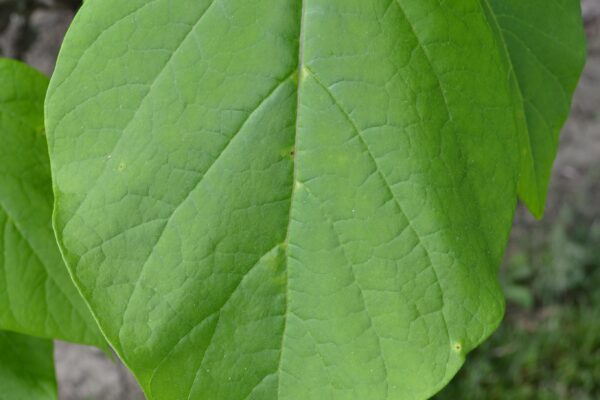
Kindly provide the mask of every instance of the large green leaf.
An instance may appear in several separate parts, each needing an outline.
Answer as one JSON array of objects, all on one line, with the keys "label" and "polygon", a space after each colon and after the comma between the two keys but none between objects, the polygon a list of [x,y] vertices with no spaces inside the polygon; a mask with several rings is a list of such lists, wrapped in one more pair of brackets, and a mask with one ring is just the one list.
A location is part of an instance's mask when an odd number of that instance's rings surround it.
[{"label": "large green leaf", "polygon": [[0,328],[47,338],[56,338],[106,347],[96,323],[70,278],[61,256],[51,227],[53,196],[43,117],[43,105],[48,79],[29,67],[11,60],[0,59]]},{"label": "large green leaf", "polygon": [[[528,66],[521,63],[519,51],[503,34],[509,24],[495,8],[477,0],[197,0],[96,0],[85,5],[68,33],[51,86],[46,108],[55,191],[55,228],[71,272],[113,346],[136,374],[150,399],[423,399],[438,391],[456,373],[466,354],[492,332],[502,318],[504,302],[495,276],[512,221],[521,171],[539,159],[548,169],[551,159],[528,150],[524,103]],[[560,28],[574,52],[553,46],[551,36],[525,35],[524,40],[551,49],[573,78],[579,73],[582,47],[581,26]],[[524,10],[516,5],[511,10],[524,20],[538,17],[578,19],[577,1],[548,2],[537,0]],[[552,85],[543,98],[553,106],[557,96]],[[539,190],[522,184],[523,197]]]},{"label": "large green leaf", "polygon": [[57,399],[57,391],[54,373],[52,341],[35,338],[10,332],[0,331],[0,400],[53,400]]}]

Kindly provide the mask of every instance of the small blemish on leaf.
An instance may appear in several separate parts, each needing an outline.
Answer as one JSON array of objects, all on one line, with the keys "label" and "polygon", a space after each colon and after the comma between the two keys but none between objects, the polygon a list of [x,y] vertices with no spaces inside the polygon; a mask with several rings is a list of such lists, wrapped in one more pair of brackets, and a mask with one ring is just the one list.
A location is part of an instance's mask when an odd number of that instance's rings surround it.
[{"label": "small blemish on leaf", "polygon": [[300,73],[300,78],[303,80],[309,76],[310,72],[305,66],[302,66]]},{"label": "small blemish on leaf", "polygon": [[453,345],[453,349],[457,352],[459,353],[463,351],[462,350],[463,348],[461,343],[456,343]]},{"label": "small blemish on leaf", "polygon": [[118,171],[121,172],[125,170],[127,166],[125,162],[120,162],[122,163],[119,163],[118,167]]},{"label": "small blemish on leaf", "polygon": [[291,146],[293,147],[288,147],[281,149],[280,155],[284,158],[288,158],[292,159],[295,157],[296,153],[295,147]]}]

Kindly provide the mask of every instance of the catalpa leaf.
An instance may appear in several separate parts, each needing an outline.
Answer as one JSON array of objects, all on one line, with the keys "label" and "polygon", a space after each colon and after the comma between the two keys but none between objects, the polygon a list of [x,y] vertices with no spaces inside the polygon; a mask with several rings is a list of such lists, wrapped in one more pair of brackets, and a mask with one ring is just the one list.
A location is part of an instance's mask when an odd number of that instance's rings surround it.
[{"label": "catalpa leaf", "polygon": [[[55,229],[72,275],[114,348],[137,376],[149,399],[425,399],[443,387],[461,366],[467,353],[493,332],[503,315],[504,301],[495,276],[510,228],[522,172],[539,158],[547,169],[552,160],[525,147],[527,135],[524,101],[529,87],[518,83],[536,72],[515,60],[522,56],[503,32],[509,28],[496,6],[476,0],[435,1],[377,0],[131,0],[98,0],[86,3],[67,36],[47,100],[46,115],[55,188]],[[582,28],[574,23],[560,30],[572,51],[552,47],[552,34],[521,35],[528,47],[544,46],[562,57],[550,57],[575,77],[581,68]],[[543,14],[550,19],[576,21],[580,13],[576,1],[539,2],[509,10],[525,21]],[[557,96],[555,86],[536,94],[552,105]]]},{"label": "catalpa leaf", "polygon": [[30,399],[41,400],[57,400],[57,391],[54,373],[53,356],[53,347],[51,341],[5,331],[0,331],[0,400]]},{"label": "catalpa leaf", "polygon": [[53,198],[50,171],[44,125],[43,105],[48,79],[33,69],[15,61],[0,59],[0,328],[47,338],[59,338],[64,340],[106,347],[97,325],[73,283],[64,264],[51,227]]}]

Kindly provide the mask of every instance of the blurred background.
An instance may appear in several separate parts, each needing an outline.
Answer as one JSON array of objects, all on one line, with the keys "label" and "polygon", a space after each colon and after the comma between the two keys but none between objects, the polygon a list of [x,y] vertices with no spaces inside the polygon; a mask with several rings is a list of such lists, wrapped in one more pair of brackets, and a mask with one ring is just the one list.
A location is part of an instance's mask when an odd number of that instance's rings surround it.
[{"label": "blurred background", "polygon": [[[507,299],[507,314],[503,324],[490,340],[470,355],[465,366],[449,386],[433,399],[443,400],[600,400],[600,0],[581,0],[588,41],[588,62],[575,97],[571,116],[564,129],[551,185],[546,215],[542,221],[535,221],[523,207],[519,206],[506,257],[500,271],[500,277]],[[82,0],[0,0],[0,56],[23,60],[47,74],[51,75],[63,35]],[[56,346],[56,358],[61,400],[136,400],[144,399],[134,380],[123,366],[108,359],[98,350],[58,342]]]}]

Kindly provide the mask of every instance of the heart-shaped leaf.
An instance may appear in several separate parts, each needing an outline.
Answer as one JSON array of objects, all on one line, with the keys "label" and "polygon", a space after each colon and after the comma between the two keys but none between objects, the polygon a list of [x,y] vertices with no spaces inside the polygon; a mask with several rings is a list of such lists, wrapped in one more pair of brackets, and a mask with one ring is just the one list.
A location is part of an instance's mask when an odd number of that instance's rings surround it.
[{"label": "heart-shaped leaf", "polygon": [[[109,339],[152,399],[425,399],[444,386],[463,363],[465,354],[487,337],[501,321],[504,302],[496,277],[512,218],[518,190],[539,215],[548,172],[550,167],[558,128],[565,119],[571,92],[582,65],[583,39],[577,0],[519,2],[515,1],[361,0],[95,0],[84,5],[65,41],[47,101],[47,121],[56,199],[55,227],[70,270]],[[562,74],[546,91],[532,83],[543,66],[533,63],[540,48],[548,71]],[[533,112],[552,116],[551,126],[543,127]],[[547,25],[561,26],[553,32],[539,31]]]}]

